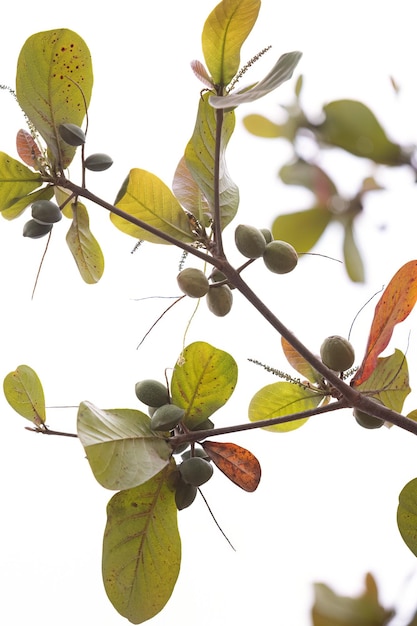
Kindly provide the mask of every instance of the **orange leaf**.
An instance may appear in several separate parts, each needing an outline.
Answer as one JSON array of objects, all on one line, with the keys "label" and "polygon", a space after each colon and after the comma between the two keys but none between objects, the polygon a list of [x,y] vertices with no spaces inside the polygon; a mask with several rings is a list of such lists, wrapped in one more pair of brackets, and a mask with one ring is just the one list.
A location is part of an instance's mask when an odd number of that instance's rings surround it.
[{"label": "orange leaf", "polygon": [[395,325],[404,320],[411,312],[417,300],[417,261],[413,260],[401,267],[391,280],[381,297],[376,307],[364,359],[359,369],[352,380],[353,386],[358,386],[368,379],[376,367],[378,356],[387,346],[391,338]]},{"label": "orange leaf", "polygon": [[35,141],[30,133],[22,129],[18,131],[16,139],[16,146],[19,157],[23,160],[25,164],[37,170],[38,169],[38,158],[41,157],[41,152]]},{"label": "orange leaf", "polygon": [[234,483],[246,491],[251,492],[255,491],[259,483],[261,475],[261,469],[260,464],[256,457],[248,450],[232,443],[227,443],[210,441],[206,441],[201,444],[207,454],[217,467]]},{"label": "orange leaf", "polygon": [[281,343],[284,354],[289,363],[296,371],[304,376],[312,383],[318,383],[321,378],[319,374],[306,360],[306,359],[299,354],[283,336],[281,339]]}]

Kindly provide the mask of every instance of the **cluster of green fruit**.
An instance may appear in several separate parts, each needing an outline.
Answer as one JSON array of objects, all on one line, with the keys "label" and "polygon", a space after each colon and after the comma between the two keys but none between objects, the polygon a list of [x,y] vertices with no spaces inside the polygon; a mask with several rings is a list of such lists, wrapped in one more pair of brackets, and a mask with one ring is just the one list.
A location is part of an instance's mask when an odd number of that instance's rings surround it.
[{"label": "cluster of green fruit", "polygon": [[[59,124],[58,131],[64,142],[74,147],[77,147],[85,144],[86,138],[84,131],[77,125],[70,123]],[[94,153],[86,158],[83,163],[85,168],[92,171],[103,171],[108,169],[113,163],[112,159],[107,154],[99,153]]]},{"label": "cluster of green fruit", "polygon": [[[355,356],[354,349],[351,343],[346,339],[338,335],[332,335],[324,340],[321,346],[320,351],[322,362],[331,369],[338,372],[342,372],[351,368],[354,362]],[[357,423],[361,426],[367,429],[373,429],[380,428],[384,423],[383,419],[370,415],[354,407],[353,414]],[[381,404],[383,403],[378,399],[374,398],[375,401]]]},{"label": "cluster of green fruit", "polygon": [[43,237],[51,231],[54,224],[62,219],[62,214],[60,209],[57,204],[47,200],[37,200],[31,206],[31,211],[32,219],[26,222],[23,228],[23,236],[35,239]]},{"label": "cluster of green fruit", "polygon": [[252,226],[241,224],[236,227],[235,232],[235,243],[237,248],[242,255],[250,259],[254,259],[262,257],[266,266],[271,272],[279,274],[285,274],[294,270],[298,262],[298,255],[294,247],[287,242],[279,240],[274,240],[270,229],[258,229]]},{"label": "cluster of green fruit", "polygon": [[183,293],[192,298],[201,298],[206,296],[206,300],[209,310],[217,316],[222,317],[226,315],[230,312],[233,302],[233,296],[231,288],[225,281],[225,276],[217,270],[213,270],[210,279],[200,270],[196,268],[186,268],[179,273],[177,277],[178,285]]},{"label": "cluster of green fruit", "polygon": [[[194,446],[189,450],[184,450],[184,447],[175,449],[174,453],[184,452],[181,456],[181,462],[177,465],[177,469],[173,476],[173,485],[175,489],[175,499],[177,508],[181,510],[191,505],[196,496],[198,488],[209,480],[213,474],[213,466],[203,449]],[[135,392],[138,399],[148,407],[148,412],[151,419],[150,423],[151,429],[157,432],[170,433],[179,427],[185,413],[184,409],[172,403],[166,386],[157,380],[145,379],[135,384]],[[199,428],[208,426],[206,422]],[[188,449],[188,443],[184,446]]]}]

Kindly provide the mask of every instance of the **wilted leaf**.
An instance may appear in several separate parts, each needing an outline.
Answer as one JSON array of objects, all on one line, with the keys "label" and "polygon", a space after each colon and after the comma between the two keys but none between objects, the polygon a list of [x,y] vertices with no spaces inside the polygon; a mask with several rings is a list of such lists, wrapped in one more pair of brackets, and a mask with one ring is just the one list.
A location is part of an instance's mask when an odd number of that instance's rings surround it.
[{"label": "wilted leaf", "polygon": [[[313,391],[288,382],[278,382],[266,386],[261,389],[255,394],[250,402],[248,411],[250,421],[254,422],[269,419],[286,416],[312,409],[318,406],[323,399],[323,396]],[[307,422],[308,418],[304,418],[291,421],[285,423],[263,427],[267,430],[275,432],[287,432],[298,428]]]},{"label": "wilted leaf", "polygon": [[12,204],[6,209],[1,212],[2,217],[8,220],[14,219],[21,215],[24,210],[31,204],[36,201],[41,200],[47,200],[51,199],[54,194],[54,188],[52,185],[43,187],[21,198],[16,202]]},{"label": "wilted leaf", "polygon": [[16,139],[16,146],[18,154],[25,164],[37,170],[39,169],[38,163],[38,159],[42,156],[39,148],[31,134],[27,131],[23,129],[18,131]]},{"label": "wilted leaf", "polygon": [[310,364],[306,359],[299,354],[283,336],[281,339],[281,344],[286,358],[292,367],[309,381],[314,384],[319,383],[322,377]]},{"label": "wilted leaf", "polygon": [[[204,94],[200,99],[195,127],[191,138],[187,145],[185,152],[185,158],[186,164],[192,176],[200,188],[210,207],[210,217],[214,217],[215,195],[214,184],[215,174],[216,118],[216,112],[208,103],[208,94]],[[221,223],[222,229],[233,219],[237,211],[239,203],[239,192],[235,183],[231,180],[226,165],[225,154],[226,148],[235,126],[235,116],[233,111],[224,114],[222,129],[219,170],[220,174],[219,186],[220,194],[220,209]]]},{"label": "wilted leaf", "polygon": [[42,184],[42,180],[40,174],[31,170],[19,161],[15,160],[4,152],[0,152],[0,212],[9,208]]},{"label": "wilted leaf", "polygon": [[3,384],[3,388],[6,399],[13,409],[22,416],[31,421],[38,426],[44,424],[46,418],[45,403],[43,388],[39,378],[35,371],[27,365],[19,365],[15,371],[9,373],[5,378]]},{"label": "wilted leaf", "polygon": [[294,51],[295,52],[286,53],[282,55],[267,76],[251,88],[235,94],[230,94],[226,96],[209,96],[209,102],[212,107],[220,109],[226,109],[257,100],[274,90],[284,82],[290,79],[297,64],[302,56],[302,52]]},{"label": "wilted leaf", "polygon": [[344,233],[343,251],[346,270],[350,279],[354,282],[364,282],[365,276],[364,265],[354,237],[353,226],[353,221],[350,221],[345,224]]},{"label": "wilted leaf", "polygon": [[353,386],[358,386],[367,379],[375,368],[378,356],[387,346],[392,335],[395,325],[403,321],[411,312],[417,299],[417,261],[410,261],[400,268],[394,276],[384,291],[376,307],[365,354],[362,364],[352,380]]},{"label": "wilted leaf", "polygon": [[250,492],[255,491],[259,483],[261,476],[261,468],[258,460],[250,451],[233,443],[207,441],[200,443],[210,458],[221,471],[233,482],[244,490]]},{"label": "wilted leaf", "polygon": [[87,402],[81,402],[77,418],[77,425],[78,435],[84,448],[93,473],[98,482],[107,489],[128,489],[144,483],[161,471],[168,463],[172,450],[164,439],[156,436],[150,427],[150,418],[140,411],[129,409],[120,409],[102,410]]},{"label": "wilted leaf", "polygon": [[66,29],[56,29],[35,34],[28,38],[21,50],[18,61],[16,80],[16,96],[21,107],[35,128],[44,139],[48,147],[48,155],[55,169],[67,168],[74,156],[76,149],[63,141],[58,132],[59,125],[68,122],[81,126],[91,97],[93,78],[90,52],[82,38],[73,31]]},{"label": "wilted leaf", "polygon": [[315,207],[307,210],[278,216],[274,221],[272,227],[272,232],[275,239],[283,240],[293,245],[297,252],[308,252],[317,242],[332,219],[331,213],[327,209],[320,207]]},{"label": "wilted leaf", "polygon": [[179,573],[181,558],[181,545],[177,522],[177,511],[173,493],[166,482],[171,469],[167,467],[144,484],[118,493],[112,497],[107,506],[107,521],[103,543],[102,575],[106,592],[115,609],[132,623],[139,624],[148,620],[161,611],[171,596]]},{"label": "wilted leaf", "polygon": [[408,548],[417,556],[417,477],[405,485],[399,496],[399,503],[397,513],[397,523],[401,535]]},{"label": "wilted leaf", "polygon": [[78,202],[71,205],[73,214],[73,219],[69,230],[66,237],[67,244],[74,258],[82,278],[88,284],[93,284],[99,281],[104,271],[104,258],[100,247],[97,241],[90,231],[88,213],[86,208],[82,203]]},{"label": "wilted leaf", "polygon": [[[124,193],[119,194],[116,206],[128,214],[165,233],[170,235],[183,242],[191,243],[194,239],[190,231],[189,224],[186,214],[169,188],[156,175],[141,169],[131,169],[128,180],[123,185]],[[113,224],[123,232],[138,239],[160,244],[169,243],[159,237],[111,212],[110,217]]]},{"label": "wilted leaf", "polygon": [[220,86],[227,86],[239,69],[240,59],[240,49],[256,22],[261,4],[260,0],[222,0],[215,8],[205,22],[202,34],[202,45],[205,61],[214,83]]},{"label": "wilted leaf", "polygon": [[204,342],[195,342],[185,348],[174,369],[171,382],[171,393],[173,403],[185,409],[186,413],[183,421],[188,428],[193,429],[207,419],[217,410],[225,404],[232,394],[236,385],[238,372],[236,363],[231,355]]}]

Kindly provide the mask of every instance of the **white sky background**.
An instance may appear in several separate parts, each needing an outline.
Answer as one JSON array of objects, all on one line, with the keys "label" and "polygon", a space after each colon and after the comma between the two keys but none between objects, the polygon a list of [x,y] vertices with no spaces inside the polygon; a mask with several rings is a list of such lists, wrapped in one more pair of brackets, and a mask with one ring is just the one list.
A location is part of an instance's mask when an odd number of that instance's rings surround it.
[{"label": "white sky background", "polygon": [[[396,525],[397,494],[417,473],[414,436],[394,429],[361,430],[348,412],[314,418],[300,430],[287,434],[254,432],[222,438],[248,447],[261,461],[264,476],[256,493],[244,494],[218,472],[203,490],[218,520],[238,551],[232,552],[216,528],[201,500],[178,515],[184,551],[180,576],[169,604],[151,623],[155,626],[178,623],[305,626],[309,623],[312,581],[321,579],[346,594],[359,592],[366,570],[375,573],[386,605],[403,601],[403,609],[416,606],[403,598],[417,593],[416,561],[400,538]],[[164,369],[173,365],[181,350],[184,329],[194,304],[183,301],[161,322],[138,351],[136,345],[167,304],[164,300],[137,301],[145,296],[175,296],[179,251],[147,244],[131,255],[135,241],[112,228],[104,211],[90,207],[91,226],[105,253],[107,270],[98,286],[83,284],[64,241],[69,221],[56,225],[34,300],[30,296],[45,240],[25,240],[20,234],[26,218],[0,224],[0,287],[2,295],[0,379],[22,362],[34,367],[42,379],[48,405],[75,405],[87,399],[103,408],[140,407],[134,395],[134,383],[143,378],[163,378]],[[169,184],[193,128],[201,86],[189,68],[190,60],[202,57],[200,38],[204,21],[217,2],[173,1],[57,4],[39,7],[25,1],[7,5],[0,41],[0,83],[14,86],[17,57],[26,38],[37,31],[66,27],[79,32],[92,52],[95,78],[87,149],[111,154],[115,165],[106,173],[89,175],[90,190],[112,201],[131,166],[150,170]],[[116,626],[127,623],[107,601],[101,579],[101,546],[106,504],[112,494],[96,484],[77,440],[41,437],[23,430],[27,424],[0,398],[2,425],[0,460],[3,500],[0,521],[0,622],[9,626],[94,624]],[[416,143],[415,28],[411,2],[382,3],[370,0],[348,3],[264,0],[257,25],[243,51],[242,62],[270,43],[274,49],[253,69],[247,83],[260,79],[282,53],[298,49],[304,52],[297,74],[304,73],[303,103],[313,116],[329,100],[343,97],[361,99],[373,109],[393,139],[406,143]],[[316,352],[325,336],[336,333],[346,335],[357,311],[407,261],[415,258],[416,193],[410,171],[379,173],[391,190],[371,195],[357,233],[369,275],[365,286],[352,286],[340,264],[314,257],[302,262],[293,274],[280,277],[267,272],[260,261],[245,276],[283,320]],[[291,153],[286,144],[249,137],[240,121],[244,114],[259,112],[279,120],[279,104],[291,101],[295,78],[273,94],[238,111],[236,130],[228,151],[230,173],[241,189],[241,213],[236,222],[268,227],[277,213],[309,206],[309,195],[279,184],[275,174]],[[247,403],[259,388],[277,380],[247,361],[248,356],[288,371],[276,336],[238,295],[230,315],[220,320],[208,314],[203,301],[186,342],[202,340],[229,351],[240,364],[238,388],[229,403],[215,416],[216,426],[247,421]],[[0,93],[0,149],[15,157],[15,134],[24,124],[19,108],[5,91]],[[343,191],[352,196],[369,167],[334,152],[326,161]],[[405,350],[411,329],[408,357],[412,387],[417,369],[415,313],[395,333],[392,346]],[[360,363],[373,312],[370,304],[356,323],[351,337]],[[75,431],[76,409],[51,410],[47,422],[52,428]],[[341,233],[335,228],[323,240],[316,251],[341,258]],[[231,259],[242,260],[231,245],[234,227],[225,231]],[[388,78],[392,74],[402,89],[399,98],[394,94]],[[417,406],[414,396],[406,401],[406,412]],[[70,173],[77,181],[77,166]]]}]

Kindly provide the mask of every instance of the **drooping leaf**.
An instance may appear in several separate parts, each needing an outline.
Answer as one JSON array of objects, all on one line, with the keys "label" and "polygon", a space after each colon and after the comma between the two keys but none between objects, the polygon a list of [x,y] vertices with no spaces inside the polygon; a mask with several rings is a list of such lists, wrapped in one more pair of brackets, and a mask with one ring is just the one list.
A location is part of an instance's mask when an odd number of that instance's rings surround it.
[{"label": "drooping leaf", "polygon": [[377,163],[395,166],[401,165],[408,162],[409,158],[403,153],[400,145],[392,142],[388,139],[384,130],[371,110],[361,102],[345,99],[331,102],[324,106],[325,120],[318,128],[319,136],[325,143],[337,146],[357,156],[370,159]]},{"label": "drooping leaf", "polygon": [[405,356],[400,350],[396,349],[394,353],[387,357],[377,359],[376,367],[367,379],[362,384],[357,385],[357,389],[381,400],[384,405],[400,413],[402,412],[403,406],[405,399],[410,392],[408,368]]},{"label": "drooping leaf", "polygon": [[168,485],[168,479],[171,468],[167,466],[147,482],[137,487],[117,493],[110,500],[107,507],[107,522],[104,535],[103,546],[102,573],[106,592],[115,609],[133,624],[140,624],[150,619],[163,609],[172,594],[179,572],[181,559],[181,543],[177,523],[177,511],[173,492]]},{"label": "drooping leaf", "polygon": [[[196,122],[192,137],[185,150],[185,158],[186,164],[192,176],[200,188],[210,207],[210,217],[214,217],[215,193],[214,187],[215,173],[216,119],[216,112],[208,103],[208,94],[204,94],[200,98]],[[223,229],[234,217],[237,211],[239,202],[239,192],[237,186],[231,179],[228,172],[225,159],[226,148],[235,126],[235,117],[234,112],[226,112],[223,118],[220,154],[220,178],[219,183],[221,225]]]},{"label": "drooping leaf", "polygon": [[276,138],[285,137],[285,131],[286,125],[277,124],[262,115],[256,114],[251,114],[243,117],[243,124],[247,131],[256,136],[266,138]]},{"label": "drooping leaf", "polygon": [[310,251],[320,238],[332,219],[332,215],[326,208],[320,207],[315,207],[307,210],[281,215],[274,220],[272,227],[272,232],[275,239],[283,240],[291,244],[300,253]]},{"label": "drooping leaf", "polygon": [[352,381],[353,385],[357,386],[366,381],[375,368],[378,356],[387,346],[391,338],[395,325],[403,321],[411,312],[417,299],[417,261],[415,260],[407,263],[401,267],[388,284],[376,306],[364,358]]},{"label": "drooping leaf", "polygon": [[40,174],[31,170],[19,161],[15,160],[4,152],[0,152],[0,211],[7,209],[41,185],[42,181]]},{"label": "drooping leaf", "polygon": [[397,523],[402,538],[407,546],[416,557],[417,555],[417,479],[416,477],[404,486],[399,496],[399,503],[397,513]]},{"label": "drooping leaf", "polygon": [[210,210],[207,201],[199,187],[192,176],[188,168],[184,157],[182,157],[175,171],[172,188],[175,195],[183,207],[193,214],[203,225],[207,225],[210,218]]},{"label": "drooping leaf", "polygon": [[66,236],[67,244],[73,256],[79,270],[81,276],[87,284],[93,284],[99,282],[104,270],[104,257],[100,247],[97,241],[91,232],[89,226],[89,216],[86,208],[82,203],[78,202],[71,205],[72,209],[73,219],[69,230]]},{"label": "drooping leaf", "polygon": [[16,146],[18,154],[25,164],[35,169],[35,170],[39,170],[39,160],[42,155],[40,150],[34,139],[30,133],[24,129],[20,129],[17,134],[16,141]]},{"label": "drooping leaf", "polygon": [[333,181],[322,168],[313,163],[310,163],[302,159],[298,160],[284,166],[280,169],[279,176],[285,184],[302,186],[307,188],[315,195],[318,205],[322,207],[328,206],[331,198],[338,194],[337,187]]},{"label": "drooping leaf", "polygon": [[186,413],[183,421],[188,428],[193,429],[206,420],[216,411],[225,404],[232,394],[236,385],[238,369],[236,363],[231,355],[204,342],[195,342],[185,348],[174,369],[171,382],[171,392],[173,403],[185,409]]},{"label": "drooping leaf", "polygon": [[30,367],[26,365],[20,365],[6,376],[3,383],[3,388],[6,399],[13,409],[22,416],[31,421],[37,426],[44,424],[46,418],[45,401],[43,388],[39,378],[35,371]]},{"label": "drooping leaf", "polygon": [[346,271],[349,277],[353,282],[362,283],[365,279],[365,271],[363,261],[355,240],[353,228],[353,220],[350,220],[345,223],[344,230],[343,252]]},{"label": "drooping leaf", "polygon": [[281,343],[284,354],[286,358],[292,367],[309,381],[314,384],[319,383],[322,377],[310,364],[307,360],[298,353],[284,337],[281,337]]},{"label": "drooping leaf", "polygon": [[274,90],[283,83],[291,78],[294,70],[302,55],[302,52],[294,51],[295,52],[286,53],[282,55],[267,76],[251,88],[235,94],[229,94],[226,96],[216,96],[210,95],[209,102],[211,106],[217,109],[226,109],[240,105],[245,103],[252,102],[266,95]]},{"label": "drooping leaf", "polygon": [[36,201],[41,200],[47,200],[51,199],[54,194],[54,186],[45,186],[40,189],[33,192],[21,198],[16,202],[12,204],[6,209],[1,212],[2,217],[8,220],[14,219],[21,215],[24,210],[31,204]]},{"label": "drooping leaf", "polygon": [[214,83],[220,86],[227,86],[239,69],[241,47],[252,29],[257,19],[260,7],[260,0],[222,0],[215,8],[206,20],[202,34],[202,47],[206,65]]},{"label": "drooping leaf", "polygon": [[21,50],[18,61],[16,80],[16,96],[21,107],[35,128],[47,143],[48,155],[54,170],[68,167],[75,154],[75,148],[62,141],[58,131],[58,125],[69,122],[81,127],[92,93],[93,77],[90,52],[86,44],[78,34],[68,29],[56,29],[37,33],[28,38]]},{"label": "drooping leaf", "polygon": [[244,490],[250,492],[255,491],[260,481],[261,475],[261,468],[258,459],[248,450],[233,443],[218,442],[212,441],[204,441],[201,445],[215,465],[233,482]]},{"label": "drooping leaf", "polygon": [[[268,385],[259,390],[253,397],[250,402],[248,412],[250,421],[254,422],[269,419],[291,415],[317,407],[323,399],[323,395],[288,382],[277,382]],[[291,421],[285,423],[263,427],[267,430],[275,432],[286,432],[299,428],[307,422],[308,418],[304,418]]]},{"label": "drooping leaf", "polygon": [[[116,206],[128,214],[165,233],[170,235],[183,242],[191,243],[194,239],[190,231],[188,220],[183,209],[169,188],[156,175],[141,169],[132,169],[123,194],[117,202]],[[160,244],[168,243],[156,235],[147,231],[143,228],[129,222],[111,212],[110,217],[113,224],[123,232],[138,239]]]},{"label": "drooping leaf", "polygon": [[150,418],[140,411],[129,409],[120,409],[102,410],[87,402],[82,402],[79,407],[77,422],[78,435],[82,444],[94,475],[98,482],[107,489],[128,489],[144,483],[161,471],[168,464],[172,449],[163,438],[157,437],[150,427]]}]

